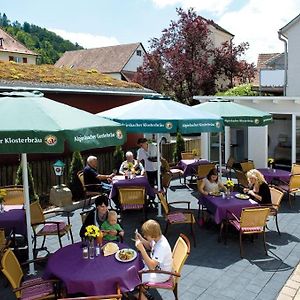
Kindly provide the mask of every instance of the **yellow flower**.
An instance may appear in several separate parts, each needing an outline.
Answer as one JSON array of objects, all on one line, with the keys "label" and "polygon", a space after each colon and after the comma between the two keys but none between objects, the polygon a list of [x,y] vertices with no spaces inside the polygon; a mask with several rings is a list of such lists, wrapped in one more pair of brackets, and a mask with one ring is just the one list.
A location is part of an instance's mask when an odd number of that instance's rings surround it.
[{"label": "yellow flower", "polygon": [[192,149],[192,154],[195,156],[199,155],[198,154],[198,153],[197,149],[193,148],[195,149]]},{"label": "yellow flower", "polygon": [[131,170],[133,168],[133,164],[134,163],[130,162],[128,164],[128,170]]},{"label": "yellow flower", "polygon": [[268,164],[273,164],[274,163],[274,159],[272,158],[268,158]]},{"label": "yellow flower", "polygon": [[86,229],[85,236],[89,238],[90,239],[94,239],[100,235],[100,229],[95,225],[90,225],[86,227]]},{"label": "yellow flower", "polygon": [[0,189],[0,203],[4,202],[4,195],[5,197],[7,193],[5,189]]},{"label": "yellow flower", "polygon": [[229,187],[234,187],[234,182],[233,181],[228,179],[226,182],[226,186]]}]

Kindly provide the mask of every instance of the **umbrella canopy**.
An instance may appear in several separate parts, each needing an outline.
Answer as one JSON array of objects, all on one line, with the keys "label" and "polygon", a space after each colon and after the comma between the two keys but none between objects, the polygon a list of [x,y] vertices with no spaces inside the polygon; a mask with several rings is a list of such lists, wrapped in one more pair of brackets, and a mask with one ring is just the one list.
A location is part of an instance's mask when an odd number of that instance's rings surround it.
[{"label": "umbrella canopy", "polygon": [[[115,122],[107,120],[95,115],[46,98],[41,94],[15,92],[13,93],[3,93],[0,99],[0,153],[22,153],[22,166],[27,228],[29,259],[33,259],[32,246],[30,209],[28,180],[27,153],[60,153],[64,151],[64,146],[67,145],[70,151],[77,151],[123,144],[125,137],[124,127]],[[33,264],[30,264],[30,273],[34,273],[34,269]]]},{"label": "umbrella canopy", "polygon": [[125,132],[124,127],[117,123],[100,117],[85,111],[31,93],[13,93],[1,98],[0,99],[0,111],[1,115],[0,124],[0,153],[60,153],[64,151],[65,143],[71,151],[91,149],[101,147],[105,147],[123,144],[125,140]]},{"label": "umbrella canopy", "polygon": [[213,113],[223,118],[225,126],[235,127],[252,126],[263,126],[269,124],[273,121],[272,119],[272,115],[266,112],[261,111],[253,108],[242,105],[226,100],[215,99],[210,101],[193,106],[194,109],[200,111],[209,113]]},{"label": "umbrella canopy", "polygon": [[147,98],[131,103],[127,104],[99,113],[98,115],[121,123],[126,126],[126,132],[145,133],[175,133],[178,131],[184,134],[204,132],[218,132],[223,130],[223,123],[222,119],[214,114],[195,110],[189,106],[169,99],[165,97],[156,97]]}]

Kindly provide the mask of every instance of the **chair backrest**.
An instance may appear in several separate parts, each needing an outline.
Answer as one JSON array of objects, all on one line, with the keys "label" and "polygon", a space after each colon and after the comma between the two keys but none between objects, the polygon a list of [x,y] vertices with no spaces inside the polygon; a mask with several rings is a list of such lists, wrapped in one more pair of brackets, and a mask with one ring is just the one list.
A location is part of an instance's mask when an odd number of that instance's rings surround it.
[{"label": "chair backrest", "polygon": [[244,208],[242,211],[240,220],[240,224],[241,228],[245,227],[249,228],[254,227],[264,227],[266,224],[267,218],[271,209],[263,207],[261,208]]},{"label": "chair backrest", "polygon": [[84,181],[84,175],[82,170],[77,172],[77,176],[79,180],[81,183],[82,187],[85,193],[86,189]]},{"label": "chair backrest", "polygon": [[133,186],[131,187],[121,187],[118,189],[119,193],[119,200],[121,205],[128,204],[134,205],[138,205],[140,204],[144,205],[145,201],[145,188],[143,187],[137,186]]},{"label": "chair backrest", "polygon": [[[7,279],[10,283],[13,289],[20,287],[23,276],[24,275],[20,265],[15,255],[12,250],[8,248],[3,255],[1,261],[1,265],[3,274],[5,275]],[[20,296],[20,292],[16,292],[16,297],[19,298]]]},{"label": "chair backrest", "polygon": [[90,212],[95,210],[97,208],[93,207],[92,209],[85,210],[81,212],[80,213],[82,223],[83,225],[85,221],[87,216]]},{"label": "chair backrest", "polygon": [[228,169],[232,169],[235,162],[235,160],[233,156],[230,156],[227,161],[226,164],[226,168]]},{"label": "chair backrest", "polygon": [[169,172],[167,172],[163,174],[162,177],[162,186],[163,188],[168,189],[172,178],[172,174]]},{"label": "chair backrest", "polygon": [[1,188],[6,190],[6,194],[4,197],[5,204],[10,205],[20,205],[24,204],[23,190],[24,192],[23,186],[5,186]]},{"label": "chair backrest", "polygon": [[164,174],[165,172],[169,172],[170,170],[170,166],[168,162],[165,158],[161,157],[160,162],[161,160],[161,173]]},{"label": "chair backrest", "polygon": [[255,168],[253,161],[249,160],[249,161],[242,162],[240,163],[242,171],[245,173],[252,169],[256,169]]},{"label": "chair backrest", "polygon": [[269,189],[270,189],[271,197],[272,204],[275,209],[278,210],[282,199],[284,195],[284,192],[280,190],[273,186],[270,186]]},{"label": "chair backrest", "polygon": [[181,157],[183,160],[194,159],[195,155],[191,152],[181,152]]},{"label": "chair backrest", "polygon": [[211,170],[215,168],[215,164],[211,163],[206,163],[208,164],[204,164],[198,165],[197,170],[197,177],[199,178],[203,178],[207,176],[207,175],[210,171]]},{"label": "chair backrest", "polygon": [[245,173],[241,171],[236,169],[235,171],[236,177],[238,181],[238,184],[243,187],[247,187],[248,185],[248,181],[247,177]]},{"label": "chair backrest", "polygon": [[291,175],[289,183],[289,190],[294,189],[300,188],[300,175]]},{"label": "chair backrest", "polygon": [[39,201],[35,201],[30,204],[31,222],[31,224],[43,222],[45,221],[45,219],[42,208],[39,203]]},{"label": "chair backrest", "polygon": [[[173,271],[174,271],[180,274],[183,266],[190,253],[190,242],[188,238],[183,234],[182,235],[181,233],[176,242],[172,252],[173,264]],[[180,278],[174,276],[174,280],[176,283],[179,279]]]},{"label": "chair backrest", "polygon": [[293,163],[291,169],[291,175],[293,175],[300,174],[300,164]]},{"label": "chair backrest", "polygon": [[161,203],[163,209],[166,215],[167,214],[168,214],[170,210],[169,207],[168,203],[164,195],[163,194],[159,192],[158,195],[158,197]]}]

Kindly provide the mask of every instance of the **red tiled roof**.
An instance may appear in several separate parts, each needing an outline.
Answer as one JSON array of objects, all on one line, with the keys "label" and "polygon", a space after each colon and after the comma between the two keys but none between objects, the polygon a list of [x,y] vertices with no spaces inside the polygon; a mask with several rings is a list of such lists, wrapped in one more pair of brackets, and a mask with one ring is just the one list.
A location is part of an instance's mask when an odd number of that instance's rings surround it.
[{"label": "red tiled roof", "polygon": [[136,49],[139,47],[140,43],[131,43],[133,44],[128,44],[112,46],[97,48],[81,50],[69,51],[65,52],[63,55],[55,64],[56,67],[68,67],[76,69],[95,69],[102,73],[120,73]]},{"label": "red tiled roof", "polygon": [[257,66],[257,70],[259,71],[260,69],[267,68],[267,62],[272,59],[281,54],[282,53],[268,53],[264,54],[260,54],[258,55]]},{"label": "red tiled roof", "polygon": [[0,28],[0,38],[2,38],[2,48],[0,45],[0,51],[10,52],[19,53],[37,56],[38,54],[32,51],[27,48],[20,42],[15,39],[5,31],[4,30]]}]

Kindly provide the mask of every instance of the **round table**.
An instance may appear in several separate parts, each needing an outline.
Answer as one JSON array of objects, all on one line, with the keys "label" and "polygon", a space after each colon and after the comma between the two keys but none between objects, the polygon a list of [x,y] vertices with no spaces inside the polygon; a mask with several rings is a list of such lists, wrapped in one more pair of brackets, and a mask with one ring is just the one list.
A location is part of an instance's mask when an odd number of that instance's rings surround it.
[{"label": "round table", "polygon": [[259,168],[258,170],[264,175],[265,179],[269,184],[270,182],[271,184],[272,180],[277,179],[287,182],[289,182],[291,173],[288,171],[283,170],[279,169],[263,168]]},{"label": "round table", "polygon": [[[121,262],[117,261],[114,255],[104,257],[102,252],[100,256],[93,259],[83,259],[82,250],[82,242],[69,245],[58,250],[50,256],[43,277],[44,279],[59,278],[64,284],[69,294],[79,293],[83,293],[87,295],[101,295],[114,294],[116,291],[116,284],[118,283],[122,292],[125,292],[131,290],[141,283],[138,273],[138,270],[142,269],[143,264],[139,254],[136,259],[130,262]],[[126,244],[118,243],[120,249],[127,248]]]}]

